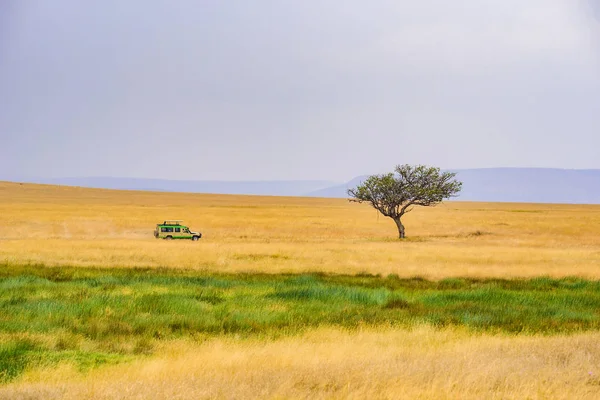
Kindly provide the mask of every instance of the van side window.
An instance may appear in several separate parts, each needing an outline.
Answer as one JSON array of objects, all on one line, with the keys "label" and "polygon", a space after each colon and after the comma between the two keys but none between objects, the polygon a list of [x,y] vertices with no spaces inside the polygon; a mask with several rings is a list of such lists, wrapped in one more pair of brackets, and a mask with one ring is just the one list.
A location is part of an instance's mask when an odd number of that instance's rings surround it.
[{"label": "van side window", "polygon": [[179,233],[180,231],[181,233],[181,230],[178,226],[176,229],[175,227],[175,232]]},{"label": "van side window", "polygon": [[161,227],[161,232],[167,232],[167,228],[165,227]]}]

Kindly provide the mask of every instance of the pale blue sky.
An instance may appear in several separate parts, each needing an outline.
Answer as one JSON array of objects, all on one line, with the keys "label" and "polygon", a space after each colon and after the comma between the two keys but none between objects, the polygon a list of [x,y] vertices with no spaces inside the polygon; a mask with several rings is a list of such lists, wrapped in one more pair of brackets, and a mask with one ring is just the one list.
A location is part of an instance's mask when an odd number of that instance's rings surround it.
[{"label": "pale blue sky", "polygon": [[213,1],[148,1],[4,0],[0,2],[0,179],[31,177],[99,176],[213,180],[308,179],[347,180],[354,176],[391,170],[397,163],[425,163],[447,168],[505,167],[600,168],[600,23],[596,0],[479,0],[299,1],[295,0]]}]

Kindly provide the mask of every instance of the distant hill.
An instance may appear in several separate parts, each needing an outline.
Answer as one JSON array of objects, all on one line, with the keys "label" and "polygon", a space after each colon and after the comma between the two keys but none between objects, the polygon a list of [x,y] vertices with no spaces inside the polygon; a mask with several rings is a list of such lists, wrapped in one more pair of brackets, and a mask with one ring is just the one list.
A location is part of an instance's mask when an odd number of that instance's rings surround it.
[{"label": "distant hill", "polygon": [[[463,182],[463,190],[457,200],[470,201],[511,202],[568,203],[591,204],[600,204],[600,170],[575,170],[540,168],[491,168],[487,169],[475,169],[453,170],[457,175],[457,179]],[[360,176],[344,184],[317,190],[308,194],[309,196],[322,197],[348,197],[346,191],[364,180],[368,176]]]},{"label": "distant hill", "polygon": [[365,175],[354,178],[346,183],[333,186],[317,190],[307,194],[307,196],[312,197],[319,197],[340,198],[344,198],[348,197],[347,190],[355,187],[366,179],[367,179],[368,175]]},{"label": "distant hill", "polygon": [[36,183],[110,189],[179,192],[228,194],[269,195],[282,196],[302,196],[319,189],[335,185],[337,182],[327,181],[212,181],[198,181],[128,178],[96,177],[89,177],[85,178],[30,179],[29,182]]},{"label": "distant hill", "polygon": [[[559,203],[600,204],[600,170],[577,170],[534,168],[491,168],[487,169],[472,169],[452,170],[457,173],[457,178],[463,182],[463,189],[457,200],[470,201]],[[347,189],[355,186],[366,179],[367,175],[357,177],[343,184],[330,181],[311,180],[293,181],[188,181],[153,179],[120,178],[100,177],[24,180],[28,182],[111,189],[201,193],[320,197],[347,198]]]},{"label": "distant hill", "polygon": [[485,169],[457,170],[457,178],[464,182],[460,200],[487,201],[518,202],[569,203],[594,204],[600,204],[600,170],[575,170],[553,169],[517,168],[500,168],[498,169]]}]

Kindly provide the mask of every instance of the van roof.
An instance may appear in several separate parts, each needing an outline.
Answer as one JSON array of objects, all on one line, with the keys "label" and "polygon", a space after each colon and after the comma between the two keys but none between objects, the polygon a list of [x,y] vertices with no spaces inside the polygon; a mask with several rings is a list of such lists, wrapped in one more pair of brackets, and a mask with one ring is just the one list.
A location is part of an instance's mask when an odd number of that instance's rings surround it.
[{"label": "van roof", "polygon": [[183,220],[165,220],[162,225],[180,225],[180,222],[183,222]]}]

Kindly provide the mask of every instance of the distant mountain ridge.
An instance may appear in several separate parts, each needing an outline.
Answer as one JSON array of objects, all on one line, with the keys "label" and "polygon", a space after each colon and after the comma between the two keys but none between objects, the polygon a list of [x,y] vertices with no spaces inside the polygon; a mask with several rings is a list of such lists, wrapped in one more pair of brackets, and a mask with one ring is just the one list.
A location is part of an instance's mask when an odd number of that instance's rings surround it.
[{"label": "distant mountain ridge", "polygon": [[522,168],[499,168],[496,169],[457,170],[457,178],[463,181],[463,190],[458,200],[516,202],[572,203],[583,204],[600,204],[600,169],[582,170],[550,169]]},{"label": "distant mountain ridge", "polygon": [[264,195],[283,196],[303,196],[310,192],[334,185],[338,182],[313,180],[283,181],[207,181],[177,180],[134,178],[90,177],[82,178],[61,178],[28,180],[34,183],[38,183],[108,189],[125,190],[134,190],[201,193],[228,194]]},{"label": "distant mountain ridge", "polygon": [[[464,183],[460,196],[454,199],[465,201],[559,203],[586,204],[600,204],[600,169],[581,170],[540,168],[486,168],[450,170],[457,173],[457,178]],[[289,196],[347,198],[347,189],[354,187],[367,178],[367,175],[357,177],[345,183],[323,180],[257,181],[187,181],[156,179],[96,177],[24,180],[30,182],[95,188],[176,192]]]},{"label": "distant mountain ridge", "polygon": [[[450,170],[457,174],[456,178],[463,182],[463,188],[456,200],[469,201],[554,203],[591,204],[600,204],[600,169],[578,170],[539,168],[486,168],[478,169]],[[354,187],[368,177],[362,176],[353,179],[345,184],[317,190],[308,195],[317,197],[347,197],[347,189]]]}]

